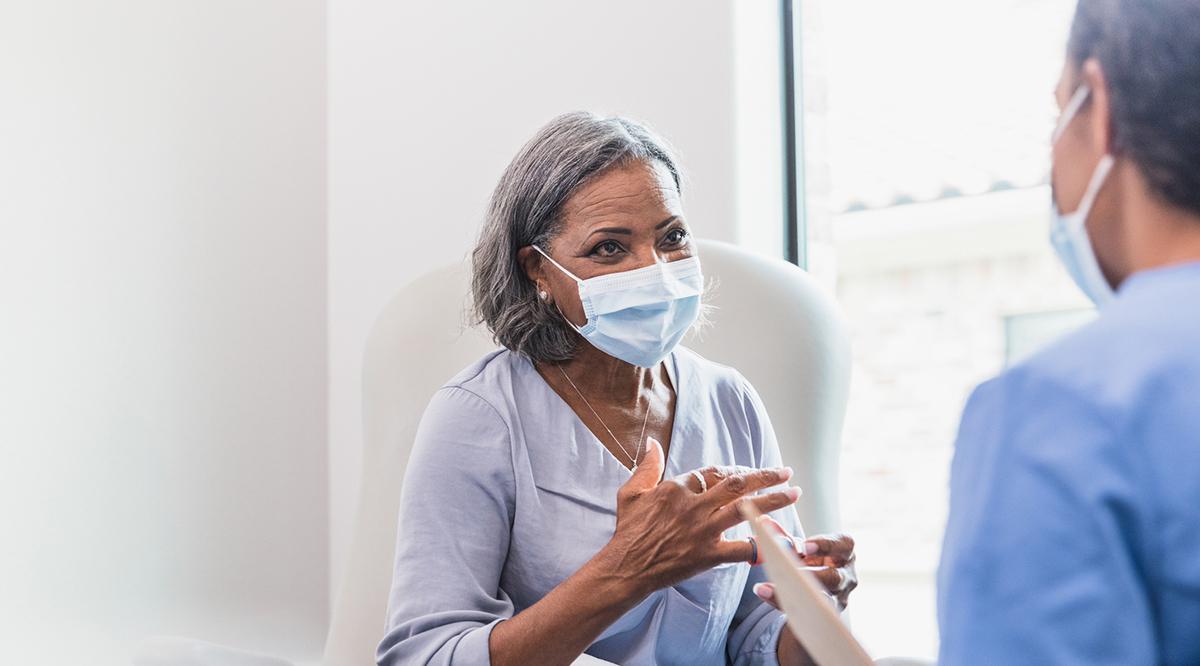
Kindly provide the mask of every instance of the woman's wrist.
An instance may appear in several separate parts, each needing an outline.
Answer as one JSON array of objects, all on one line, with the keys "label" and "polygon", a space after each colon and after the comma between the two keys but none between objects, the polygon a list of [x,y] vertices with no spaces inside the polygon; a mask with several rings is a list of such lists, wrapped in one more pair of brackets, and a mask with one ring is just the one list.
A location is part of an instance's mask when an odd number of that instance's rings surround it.
[{"label": "woman's wrist", "polygon": [[653,591],[639,572],[631,572],[620,567],[620,559],[610,543],[603,548],[585,565],[584,569],[589,580],[590,587],[614,602],[631,608],[636,605]]},{"label": "woman's wrist", "polygon": [[815,666],[815,663],[785,623],[781,626],[777,646],[777,660],[780,666]]},{"label": "woman's wrist", "polygon": [[535,604],[494,628],[489,641],[489,653],[494,664],[554,663],[570,663],[609,626],[646,597],[638,581],[619,568],[619,561],[609,549],[603,549],[589,561]]}]

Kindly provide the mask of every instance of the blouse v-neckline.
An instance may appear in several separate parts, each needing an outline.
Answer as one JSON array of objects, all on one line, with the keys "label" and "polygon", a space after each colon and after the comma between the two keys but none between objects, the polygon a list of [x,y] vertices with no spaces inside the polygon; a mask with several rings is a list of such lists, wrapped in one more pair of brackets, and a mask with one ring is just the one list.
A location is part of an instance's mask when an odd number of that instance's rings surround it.
[{"label": "blouse v-neckline", "polygon": [[[684,398],[679,377],[680,373],[677,351],[673,351],[663,362],[675,393],[675,398],[670,437],[670,445],[664,465],[664,479],[672,475],[673,464],[677,456],[677,445],[681,422],[681,415],[687,412],[681,409]],[[633,475],[633,470],[626,466],[583,421],[578,414],[570,405],[545,379],[533,364],[526,359],[529,368],[537,377],[544,389],[557,401],[561,408],[567,412],[574,425],[588,433],[593,445],[600,448],[603,456],[608,462],[617,466],[628,476]]]}]

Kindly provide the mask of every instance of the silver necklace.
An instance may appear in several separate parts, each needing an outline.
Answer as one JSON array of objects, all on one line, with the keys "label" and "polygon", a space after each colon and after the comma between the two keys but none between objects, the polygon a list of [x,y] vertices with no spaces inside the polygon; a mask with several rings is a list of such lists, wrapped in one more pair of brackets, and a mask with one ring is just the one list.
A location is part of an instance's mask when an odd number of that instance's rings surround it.
[{"label": "silver necklace", "polygon": [[642,452],[642,443],[644,439],[646,426],[650,409],[650,404],[648,399],[641,431],[635,451],[635,455],[631,455],[599,415],[562,367],[561,365],[556,365],[562,374],[597,420],[606,430],[614,442],[632,463],[631,472],[636,472]]}]

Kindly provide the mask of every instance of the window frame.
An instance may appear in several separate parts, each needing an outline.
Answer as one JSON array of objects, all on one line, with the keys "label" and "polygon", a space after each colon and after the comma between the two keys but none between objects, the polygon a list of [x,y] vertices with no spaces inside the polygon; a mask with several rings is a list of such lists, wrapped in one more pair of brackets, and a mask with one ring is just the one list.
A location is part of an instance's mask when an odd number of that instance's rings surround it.
[{"label": "window frame", "polygon": [[784,259],[804,269],[808,269],[808,249],[806,205],[804,184],[805,180],[803,122],[803,80],[799,73],[804,72],[801,52],[795,48],[797,35],[801,33],[798,24],[797,2],[793,0],[780,0],[781,52],[781,118],[783,129],[783,152],[782,169],[783,187]]}]

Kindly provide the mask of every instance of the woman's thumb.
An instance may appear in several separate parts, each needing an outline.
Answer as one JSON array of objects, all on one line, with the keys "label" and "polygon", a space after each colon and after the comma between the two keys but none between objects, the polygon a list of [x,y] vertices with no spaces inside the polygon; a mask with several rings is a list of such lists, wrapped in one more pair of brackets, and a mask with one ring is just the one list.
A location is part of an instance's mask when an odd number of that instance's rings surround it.
[{"label": "woman's thumb", "polygon": [[641,487],[653,487],[661,481],[664,471],[664,454],[660,443],[654,437],[648,437],[645,450],[642,458],[638,463],[631,480]]}]

